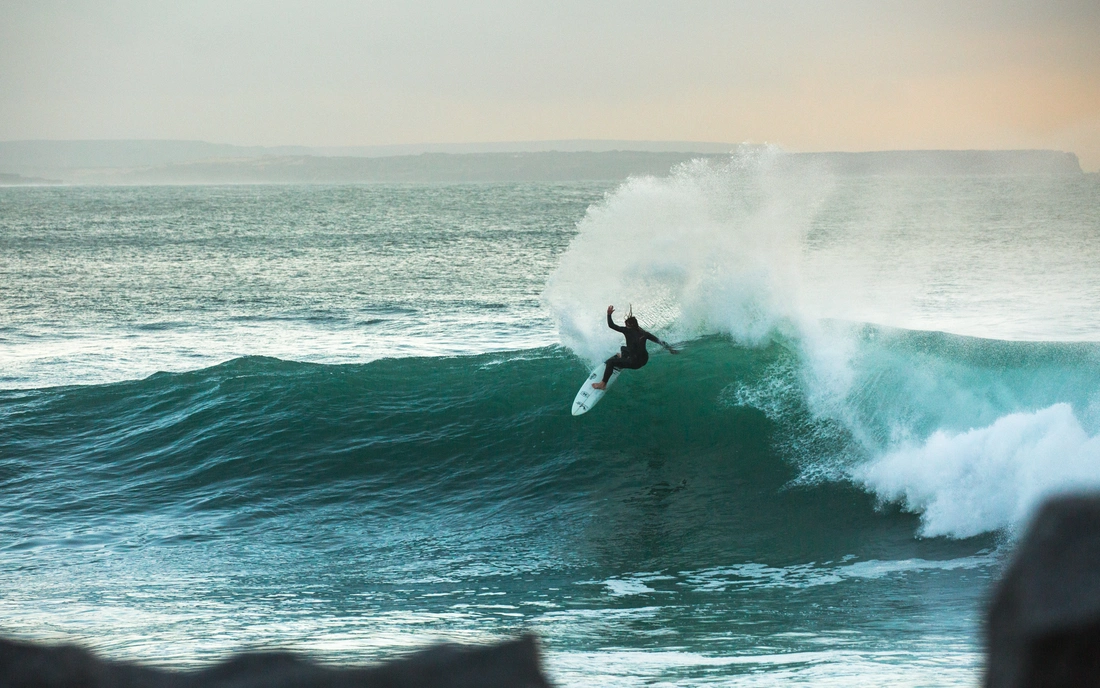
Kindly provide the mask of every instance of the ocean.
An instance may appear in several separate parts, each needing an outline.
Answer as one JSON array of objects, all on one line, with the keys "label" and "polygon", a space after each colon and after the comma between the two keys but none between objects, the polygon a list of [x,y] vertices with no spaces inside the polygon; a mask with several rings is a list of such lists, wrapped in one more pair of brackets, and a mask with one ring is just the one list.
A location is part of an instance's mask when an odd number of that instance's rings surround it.
[{"label": "ocean", "polygon": [[[439,640],[482,644],[533,631],[541,638],[547,674],[559,686],[975,686],[981,680],[984,606],[1021,530],[1044,496],[1100,486],[1100,180],[1094,175],[840,175],[785,163],[782,153],[765,150],[679,166],[663,177],[580,183],[189,186],[0,188],[0,635],[80,644],[110,658],[192,669],[244,649],[292,649],[336,664],[380,661]],[[591,368],[622,344],[604,321],[608,303],[683,350],[675,358],[655,348],[645,369],[625,372],[600,404],[583,417],[570,416],[570,402]]]}]

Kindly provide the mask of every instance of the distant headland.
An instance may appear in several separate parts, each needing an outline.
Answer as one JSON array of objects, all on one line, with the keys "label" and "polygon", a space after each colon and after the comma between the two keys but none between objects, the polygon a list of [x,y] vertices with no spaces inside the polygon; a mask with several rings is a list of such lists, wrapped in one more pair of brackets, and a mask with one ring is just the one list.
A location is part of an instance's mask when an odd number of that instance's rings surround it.
[{"label": "distant headland", "polygon": [[[358,147],[353,148],[249,147],[193,141],[124,140],[120,141],[0,141],[0,185],[61,183],[80,184],[400,183],[613,181],[640,175],[665,175],[673,166],[697,158],[724,159],[736,150],[751,146],[721,143],[610,141],[545,141],[541,142]],[[791,165],[811,165],[838,175],[1077,175],[1084,174],[1074,153],[1043,150],[971,150],[925,151],[786,153],[783,158]]]},{"label": "distant headland", "polygon": [[39,185],[51,185],[62,184],[63,182],[59,180],[36,177],[28,177],[14,173],[6,173],[0,172],[0,186],[16,186]]}]

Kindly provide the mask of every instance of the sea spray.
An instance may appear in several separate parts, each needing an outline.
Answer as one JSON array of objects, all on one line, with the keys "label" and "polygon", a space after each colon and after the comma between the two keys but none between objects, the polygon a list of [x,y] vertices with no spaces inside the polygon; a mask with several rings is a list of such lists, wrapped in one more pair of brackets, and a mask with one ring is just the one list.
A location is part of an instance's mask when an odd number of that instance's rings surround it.
[{"label": "sea spray", "polygon": [[643,326],[677,340],[722,333],[742,345],[761,346],[779,329],[790,329],[798,319],[799,265],[803,241],[815,208],[828,187],[828,178],[806,167],[796,170],[782,164],[783,154],[774,148],[743,150],[724,163],[696,160],[674,168],[668,178],[635,177],[587,211],[576,236],[549,279],[542,298],[554,314],[561,342],[590,364],[614,352],[618,339],[604,324],[603,313],[608,303],[624,308],[631,303]]}]

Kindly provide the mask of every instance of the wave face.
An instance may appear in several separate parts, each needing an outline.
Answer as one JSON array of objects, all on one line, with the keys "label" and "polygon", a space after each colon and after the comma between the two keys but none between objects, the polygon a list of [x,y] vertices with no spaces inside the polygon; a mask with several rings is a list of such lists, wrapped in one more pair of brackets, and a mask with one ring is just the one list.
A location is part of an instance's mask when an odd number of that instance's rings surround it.
[{"label": "wave face", "polygon": [[[864,327],[850,336],[850,381],[844,398],[816,400],[813,379],[793,343],[746,348],[720,336],[697,340],[678,358],[658,354],[642,372],[628,374],[597,410],[577,422],[566,409],[586,369],[562,349],[442,359],[390,359],[363,365],[329,366],[248,357],[200,371],[107,385],[3,393],[0,411],[7,428],[0,445],[8,482],[2,507],[34,518],[35,542],[44,543],[70,519],[104,519],[119,514],[225,514],[241,525],[291,511],[333,507],[381,517],[445,518],[511,509],[552,513],[586,504],[591,495],[621,491],[620,472],[639,460],[686,463],[751,481],[749,487],[707,487],[693,508],[705,512],[711,499],[745,499],[748,492],[849,481],[922,514],[924,534],[966,537],[1019,525],[1041,498],[1057,490],[1100,486],[1098,445],[1100,346],[994,342],[947,335]],[[730,523],[731,532],[715,532],[697,545],[699,553],[741,539],[743,524]]]},{"label": "wave face", "polygon": [[[723,388],[781,353],[745,351],[718,340],[696,344],[697,355],[659,361],[623,384],[581,425],[568,412],[569,402],[587,371],[561,349],[455,358],[389,359],[362,365],[327,366],[248,357],[192,373],[154,375],[144,380],[106,385],[3,393],[2,412],[7,428],[1,447],[8,483],[3,506],[34,520],[33,546],[64,546],[66,522],[109,520],[120,514],[223,516],[245,530],[280,514],[332,509],[373,518],[429,522],[486,517],[502,509],[544,514],[587,509],[593,495],[626,491],[620,472],[643,456],[657,462],[685,454],[714,471],[755,474],[777,487],[794,474],[767,446],[769,423],[759,412],[721,403]],[[696,392],[665,396],[681,376],[692,379]],[[187,528],[188,519],[166,519],[165,528]]]}]

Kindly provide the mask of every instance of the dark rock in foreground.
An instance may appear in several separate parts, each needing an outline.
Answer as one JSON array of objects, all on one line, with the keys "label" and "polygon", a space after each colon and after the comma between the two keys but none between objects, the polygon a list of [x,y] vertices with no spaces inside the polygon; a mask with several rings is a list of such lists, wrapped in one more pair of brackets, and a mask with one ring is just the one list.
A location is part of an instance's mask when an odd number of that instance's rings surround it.
[{"label": "dark rock in foreground", "polygon": [[7,688],[153,688],[283,688],[321,686],[333,688],[545,688],[550,685],[541,672],[537,645],[533,636],[525,636],[517,640],[487,647],[441,645],[374,667],[342,668],[325,667],[288,653],[253,653],[239,655],[222,663],[198,672],[175,672],[150,668],[128,663],[102,661],[85,650],[71,646],[53,647],[0,639],[0,686]]},{"label": "dark rock in foreground", "polygon": [[997,588],[988,617],[986,687],[993,688],[1100,686],[1100,496],[1077,496],[1052,500],[1043,507],[1014,555],[1014,559]]}]

